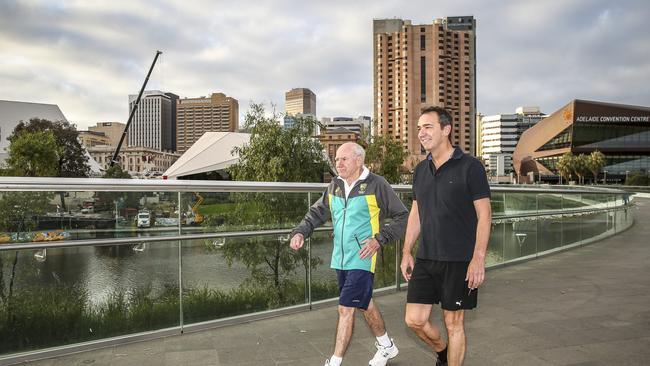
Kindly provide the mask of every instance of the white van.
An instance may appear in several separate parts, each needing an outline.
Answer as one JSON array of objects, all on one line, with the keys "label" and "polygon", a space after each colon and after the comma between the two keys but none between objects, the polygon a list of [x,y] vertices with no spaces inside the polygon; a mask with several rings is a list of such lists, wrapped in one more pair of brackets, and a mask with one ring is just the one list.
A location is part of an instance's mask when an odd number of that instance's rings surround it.
[{"label": "white van", "polygon": [[137,218],[137,227],[140,228],[149,228],[151,225],[151,216],[150,212],[146,211],[142,211],[138,213]]}]

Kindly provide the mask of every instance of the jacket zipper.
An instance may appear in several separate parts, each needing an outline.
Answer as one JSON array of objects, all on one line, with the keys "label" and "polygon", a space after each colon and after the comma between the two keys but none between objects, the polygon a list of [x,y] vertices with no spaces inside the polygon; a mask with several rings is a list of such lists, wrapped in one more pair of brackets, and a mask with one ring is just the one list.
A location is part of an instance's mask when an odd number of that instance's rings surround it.
[{"label": "jacket zipper", "polygon": [[343,266],[344,260],[344,238],[343,234],[345,226],[345,222],[347,210],[347,196],[344,200],[345,204],[344,203],[343,215],[343,219],[341,229],[341,269],[344,269],[344,264]]},{"label": "jacket zipper", "polygon": [[[345,203],[344,205],[343,220],[341,230],[341,269],[344,269],[344,238],[343,234],[345,226],[345,222],[347,211],[348,196],[352,194],[353,189],[362,181],[358,180],[352,187],[349,194],[343,198]],[[343,184],[343,191],[345,195],[345,181]],[[361,249],[361,247],[355,235],[355,240],[357,240],[357,244],[358,244]]]}]

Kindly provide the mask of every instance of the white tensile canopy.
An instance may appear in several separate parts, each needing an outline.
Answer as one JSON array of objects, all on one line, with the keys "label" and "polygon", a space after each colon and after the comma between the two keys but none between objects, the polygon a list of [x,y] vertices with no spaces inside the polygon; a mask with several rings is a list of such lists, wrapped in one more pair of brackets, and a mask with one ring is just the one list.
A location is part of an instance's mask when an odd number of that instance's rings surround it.
[{"label": "white tensile canopy", "polygon": [[162,175],[168,179],[175,179],[182,176],[214,171],[221,170],[239,162],[239,156],[231,154],[234,146],[242,146],[249,143],[250,138],[250,134],[245,133],[225,132],[206,132]]}]

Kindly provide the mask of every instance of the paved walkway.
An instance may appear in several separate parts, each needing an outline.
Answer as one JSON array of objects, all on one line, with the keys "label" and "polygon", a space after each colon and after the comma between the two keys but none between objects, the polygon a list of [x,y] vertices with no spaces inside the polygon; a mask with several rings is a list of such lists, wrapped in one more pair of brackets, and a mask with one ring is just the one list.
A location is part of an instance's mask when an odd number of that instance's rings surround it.
[{"label": "paved walkway", "polygon": [[[488,281],[481,290],[478,309],[467,314],[468,351],[465,365],[515,365],[519,366],[550,365],[594,366],[599,365],[650,365],[650,246],[649,242],[650,200],[637,200],[636,224],[626,232],[597,243],[541,259],[488,272]],[[324,309],[180,336],[116,347],[32,363],[39,366],[66,365],[132,365],[143,366],[184,365],[247,366],[251,365],[320,366],[331,353],[336,322],[336,307],[329,307]],[[400,355],[388,365],[434,365],[434,358],[425,346],[404,326],[403,319],[405,292],[377,297],[377,301],[384,314],[390,333],[400,348]],[[365,366],[374,351],[374,338],[360,316],[344,366]]]}]

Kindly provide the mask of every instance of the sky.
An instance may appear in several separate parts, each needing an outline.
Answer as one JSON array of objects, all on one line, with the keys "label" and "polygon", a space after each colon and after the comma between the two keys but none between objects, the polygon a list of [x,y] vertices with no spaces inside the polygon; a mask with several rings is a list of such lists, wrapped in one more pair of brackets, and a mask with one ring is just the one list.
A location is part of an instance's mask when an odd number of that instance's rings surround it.
[{"label": "sky", "polygon": [[283,112],[284,93],[294,87],[309,87],[317,96],[317,117],[373,115],[372,88],[372,19],[389,18],[409,19],[414,24],[430,24],[435,18],[473,14],[477,22],[477,110],[485,115],[513,113],[517,106],[538,106],[546,113],[552,113],[575,98],[636,105],[650,106],[650,39],[647,21],[650,17],[650,3],[646,0],[495,0],[413,1],[349,0],[308,1],[286,0],[249,1],[73,0],[0,0],[0,100],[9,100],[57,104],[69,121],[84,129],[100,121],[126,122],[128,115],[128,95],[138,93],[157,49],[163,51],[146,88],[172,92],[182,97],[207,96],[214,92],[222,92],[239,100],[240,124],[251,102],[263,103],[269,111]]}]

